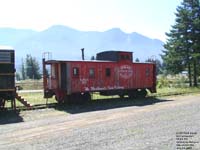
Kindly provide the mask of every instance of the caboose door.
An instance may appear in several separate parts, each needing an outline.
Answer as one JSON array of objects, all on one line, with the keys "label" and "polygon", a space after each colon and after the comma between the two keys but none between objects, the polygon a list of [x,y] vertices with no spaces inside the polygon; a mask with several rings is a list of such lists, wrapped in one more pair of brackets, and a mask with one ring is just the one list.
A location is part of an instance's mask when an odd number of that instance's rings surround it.
[{"label": "caboose door", "polygon": [[66,89],[67,87],[67,64],[65,63],[61,63],[61,83],[60,81],[61,85],[61,89]]}]

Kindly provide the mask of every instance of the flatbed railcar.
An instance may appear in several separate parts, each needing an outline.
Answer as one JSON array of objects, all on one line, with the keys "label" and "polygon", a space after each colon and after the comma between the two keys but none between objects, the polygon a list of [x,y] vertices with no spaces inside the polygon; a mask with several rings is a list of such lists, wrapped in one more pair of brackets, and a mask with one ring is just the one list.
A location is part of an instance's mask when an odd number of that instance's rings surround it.
[{"label": "flatbed railcar", "polygon": [[[73,61],[47,60],[43,59],[43,74],[44,98],[50,98],[54,96],[57,101],[62,103],[62,102],[85,101],[91,99],[91,92],[98,92],[102,95],[119,95],[121,98],[127,95],[131,98],[138,97],[145,97],[147,94],[147,90],[153,93],[157,92],[156,91],[156,67],[155,63],[133,63],[132,52],[120,51],[106,51],[104,52],[98,53],[95,60],[85,61],[87,60]],[[50,71],[47,73],[48,67]]]}]

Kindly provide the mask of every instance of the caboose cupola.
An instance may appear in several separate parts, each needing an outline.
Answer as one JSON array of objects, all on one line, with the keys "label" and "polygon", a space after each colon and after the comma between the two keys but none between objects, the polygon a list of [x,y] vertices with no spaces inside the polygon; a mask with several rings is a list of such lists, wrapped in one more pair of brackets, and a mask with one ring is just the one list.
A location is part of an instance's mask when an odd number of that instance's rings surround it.
[{"label": "caboose cupola", "polygon": [[117,62],[121,61],[132,62],[133,58],[132,57],[132,52],[120,51],[106,51],[98,53],[96,57],[97,59],[97,60],[112,61],[117,61]]}]

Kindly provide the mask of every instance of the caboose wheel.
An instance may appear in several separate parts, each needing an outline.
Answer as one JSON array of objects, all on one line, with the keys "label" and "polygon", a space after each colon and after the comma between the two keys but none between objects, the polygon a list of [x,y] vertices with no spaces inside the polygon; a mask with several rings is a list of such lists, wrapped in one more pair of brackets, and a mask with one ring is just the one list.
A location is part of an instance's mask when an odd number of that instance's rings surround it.
[{"label": "caboose wheel", "polygon": [[65,95],[64,100],[65,105],[66,104],[70,104],[71,100],[71,96],[69,95]]},{"label": "caboose wheel", "polygon": [[85,93],[82,95],[82,99],[85,103],[86,102],[91,100],[91,96],[90,93]]},{"label": "caboose wheel", "polygon": [[91,100],[91,96],[90,93],[76,93],[72,94],[70,99],[70,103],[78,104],[82,104],[86,102]]},{"label": "caboose wheel", "polygon": [[119,93],[119,96],[122,100],[124,98],[125,94],[121,93],[120,95]]},{"label": "caboose wheel", "polygon": [[80,103],[82,103],[82,104],[87,102],[91,100],[91,96],[90,93],[86,92],[88,93],[84,93],[80,94]]},{"label": "caboose wheel", "polygon": [[137,97],[142,98],[146,97],[147,93],[148,92],[144,89],[143,89],[139,91],[137,91]]},{"label": "caboose wheel", "polygon": [[137,96],[137,91],[133,90],[134,91],[129,91],[128,96],[130,99],[138,97]]}]

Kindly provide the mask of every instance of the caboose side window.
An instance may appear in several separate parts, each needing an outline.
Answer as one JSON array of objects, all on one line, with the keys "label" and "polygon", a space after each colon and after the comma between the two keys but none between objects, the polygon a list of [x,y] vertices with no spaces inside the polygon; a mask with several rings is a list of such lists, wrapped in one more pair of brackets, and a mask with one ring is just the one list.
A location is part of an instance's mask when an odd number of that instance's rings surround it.
[{"label": "caboose side window", "polygon": [[125,56],[125,54],[121,54],[120,56],[120,60],[131,60],[131,59],[130,55],[126,54]]},{"label": "caboose side window", "polygon": [[54,79],[56,76],[56,70],[55,66],[56,68],[55,64],[52,64],[51,71],[51,75]]},{"label": "caboose side window", "polygon": [[124,55],[120,55],[120,59],[123,60],[125,59],[125,56]]},{"label": "caboose side window", "polygon": [[95,72],[94,68],[90,68],[89,71],[89,76],[90,78],[94,78],[95,76]]},{"label": "caboose side window", "polygon": [[148,68],[146,68],[146,77],[149,77],[150,75],[150,69]]},{"label": "caboose side window", "polygon": [[126,55],[126,60],[130,60],[130,56],[128,55]]},{"label": "caboose side window", "polygon": [[78,77],[79,75],[79,68],[75,67],[73,69],[73,75],[74,77]]},{"label": "caboose side window", "polygon": [[106,68],[105,73],[106,77],[110,77],[111,75],[111,69],[110,68]]}]

